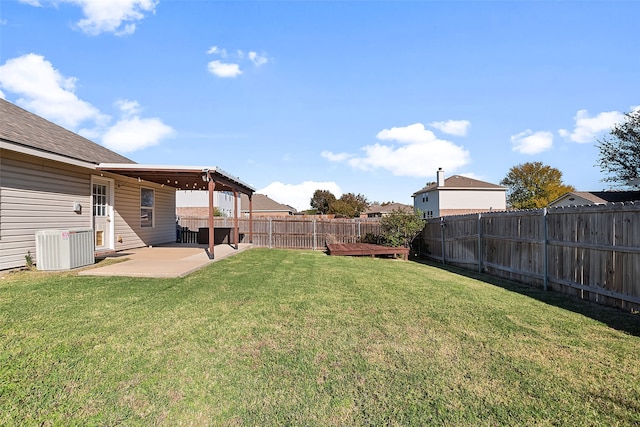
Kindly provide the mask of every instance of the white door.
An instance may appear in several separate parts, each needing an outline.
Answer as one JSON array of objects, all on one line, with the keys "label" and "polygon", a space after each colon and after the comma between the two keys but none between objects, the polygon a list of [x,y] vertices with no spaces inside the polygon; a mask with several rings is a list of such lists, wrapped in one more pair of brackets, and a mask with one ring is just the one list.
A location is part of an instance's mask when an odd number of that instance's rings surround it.
[{"label": "white door", "polygon": [[110,183],[107,181],[94,181],[92,185],[93,222],[95,245],[95,250],[107,249],[111,249],[111,216]]}]

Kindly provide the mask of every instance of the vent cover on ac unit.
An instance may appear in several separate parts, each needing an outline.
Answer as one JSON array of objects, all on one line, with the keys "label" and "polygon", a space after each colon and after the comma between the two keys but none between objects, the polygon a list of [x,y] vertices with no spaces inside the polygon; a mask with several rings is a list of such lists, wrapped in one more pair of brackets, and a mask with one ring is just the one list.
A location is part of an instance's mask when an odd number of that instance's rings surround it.
[{"label": "vent cover on ac unit", "polygon": [[58,229],[40,230],[36,232],[36,265],[39,270],[65,270],[93,264],[95,262],[94,253],[93,231],[90,227],[80,229]]}]

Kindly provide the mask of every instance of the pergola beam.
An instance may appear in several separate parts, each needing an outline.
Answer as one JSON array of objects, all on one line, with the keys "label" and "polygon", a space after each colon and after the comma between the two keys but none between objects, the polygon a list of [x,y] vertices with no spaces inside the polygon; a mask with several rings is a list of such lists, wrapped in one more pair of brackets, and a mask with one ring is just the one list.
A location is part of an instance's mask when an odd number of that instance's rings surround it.
[{"label": "pergola beam", "polygon": [[126,163],[102,163],[96,167],[96,171],[107,172],[155,183],[163,186],[167,186],[182,190],[208,190],[209,208],[209,241],[208,252],[210,259],[214,258],[215,229],[214,224],[214,191],[228,191],[234,193],[234,237],[235,249],[239,249],[239,208],[237,200],[239,193],[246,194],[249,198],[249,242],[252,243],[253,237],[252,196],[255,191],[252,187],[217,167],[204,167],[130,164]]}]

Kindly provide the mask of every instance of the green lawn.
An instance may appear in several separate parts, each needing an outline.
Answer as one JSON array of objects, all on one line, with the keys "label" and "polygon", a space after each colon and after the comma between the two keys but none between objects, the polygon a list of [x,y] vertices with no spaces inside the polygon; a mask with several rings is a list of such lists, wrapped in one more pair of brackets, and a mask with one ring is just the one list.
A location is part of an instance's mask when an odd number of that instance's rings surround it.
[{"label": "green lawn", "polygon": [[330,257],[321,252],[251,249],[181,279],[94,278],[36,272],[0,273],[0,425],[439,425],[640,425],[640,316],[505,282],[487,281],[420,263],[368,258]]}]

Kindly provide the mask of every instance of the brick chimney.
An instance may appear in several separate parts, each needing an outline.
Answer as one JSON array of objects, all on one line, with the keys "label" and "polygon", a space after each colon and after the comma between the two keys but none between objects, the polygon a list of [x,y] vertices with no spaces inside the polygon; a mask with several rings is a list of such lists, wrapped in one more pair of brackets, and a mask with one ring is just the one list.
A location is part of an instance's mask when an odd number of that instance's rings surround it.
[{"label": "brick chimney", "polygon": [[445,185],[445,181],[444,172],[442,168],[439,168],[437,172],[437,186],[440,187],[444,186]]}]

